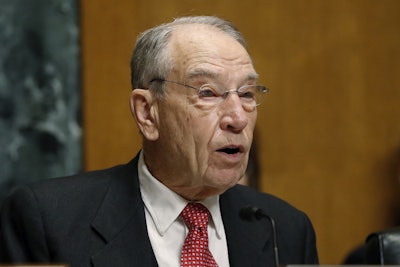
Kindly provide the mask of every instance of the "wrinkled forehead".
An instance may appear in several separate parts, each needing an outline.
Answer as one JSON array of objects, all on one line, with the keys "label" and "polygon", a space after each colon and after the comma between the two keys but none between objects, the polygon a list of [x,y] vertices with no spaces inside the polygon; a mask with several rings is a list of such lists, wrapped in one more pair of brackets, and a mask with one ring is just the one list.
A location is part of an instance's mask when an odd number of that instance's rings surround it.
[{"label": "wrinkled forehead", "polygon": [[205,75],[210,77],[218,75],[225,71],[239,73],[246,72],[245,76],[252,76],[253,78],[257,76],[253,67],[252,61],[245,47],[232,37],[226,33],[218,29],[208,25],[192,24],[188,25],[182,25],[176,28],[171,35],[170,42],[170,50],[174,67],[172,71],[176,74],[180,73],[181,78],[189,78],[193,76]]},{"label": "wrinkled forehead", "polygon": [[[226,51],[221,49],[231,48],[226,54],[230,51],[237,50],[247,55],[247,51],[246,48],[231,36],[219,29],[210,25],[197,24],[178,25],[171,33],[170,42],[172,50],[176,56],[182,53],[188,56],[193,52],[196,53],[206,52],[213,53],[211,52],[221,53]],[[218,57],[218,54],[214,55]]]}]

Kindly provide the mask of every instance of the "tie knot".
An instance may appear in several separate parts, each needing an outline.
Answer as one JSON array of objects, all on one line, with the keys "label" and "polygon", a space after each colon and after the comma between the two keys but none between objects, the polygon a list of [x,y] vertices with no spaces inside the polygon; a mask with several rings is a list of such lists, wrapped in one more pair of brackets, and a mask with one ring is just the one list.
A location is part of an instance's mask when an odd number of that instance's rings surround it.
[{"label": "tie knot", "polygon": [[209,213],[208,209],[206,207],[199,203],[188,203],[187,205],[182,211],[180,215],[189,229],[191,229],[194,227],[198,227],[200,228],[207,227],[208,223]]}]

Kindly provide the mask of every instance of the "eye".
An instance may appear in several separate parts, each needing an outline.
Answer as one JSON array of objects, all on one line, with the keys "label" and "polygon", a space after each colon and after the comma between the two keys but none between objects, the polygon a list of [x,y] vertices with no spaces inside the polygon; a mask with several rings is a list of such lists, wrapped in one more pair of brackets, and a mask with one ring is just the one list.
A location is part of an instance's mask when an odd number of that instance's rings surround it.
[{"label": "eye", "polygon": [[238,89],[238,95],[242,98],[246,99],[247,100],[254,100],[256,97],[256,88],[253,86],[245,86]]},{"label": "eye", "polygon": [[218,95],[215,90],[211,85],[207,84],[205,84],[200,87],[198,91],[198,94],[200,98],[211,98],[218,97]]}]

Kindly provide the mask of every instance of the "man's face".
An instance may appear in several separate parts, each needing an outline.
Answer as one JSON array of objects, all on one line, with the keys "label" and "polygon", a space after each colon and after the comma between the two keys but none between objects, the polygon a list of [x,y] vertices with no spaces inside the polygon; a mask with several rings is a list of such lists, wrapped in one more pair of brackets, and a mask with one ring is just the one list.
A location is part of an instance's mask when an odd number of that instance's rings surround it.
[{"label": "man's face", "polygon": [[[195,90],[166,81],[166,95],[165,99],[158,101],[158,125],[159,137],[153,147],[157,150],[158,159],[152,156],[153,163],[148,164],[153,175],[170,188],[187,199],[202,199],[211,195],[219,194],[235,184],[245,173],[257,115],[256,109],[244,109],[238,96],[235,92],[231,92],[226,99],[214,107],[202,105]],[[245,49],[236,41],[225,34],[208,27],[197,25],[187,25],[175,31],[171,37],[170,49],[174,60],[173,70],[165,79],[199,88],[204,84],[213,84],[224,90],[237,89],[243,85],[256,84],[256,74],[249,56]]]}]

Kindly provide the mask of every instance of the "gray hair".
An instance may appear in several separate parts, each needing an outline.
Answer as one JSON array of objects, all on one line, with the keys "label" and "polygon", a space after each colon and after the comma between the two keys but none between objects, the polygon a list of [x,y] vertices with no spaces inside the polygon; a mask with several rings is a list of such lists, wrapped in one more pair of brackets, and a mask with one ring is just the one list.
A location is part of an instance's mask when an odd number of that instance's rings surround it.
[{"label": "gray hair", "polygon": [[157,86],[159,87],[152,86],[152,81],[155,79],[163,79],[169,74],[173,67],[174,62],[169,53],[168,44],[171,34],[179,25],[196,24],[200,24],[212,26],[235,39],[237,41],[246,49],[246,43],[244,38],[238,29],[230,22],[214,16],[189,16],[177,18],[171,22],[159,25],[146,31],[139,35],[131,59],[131,81],[132,89],[139,88],[155,90],[154,91],[157,97],[162,97],[164,93],[163,87]]}]

